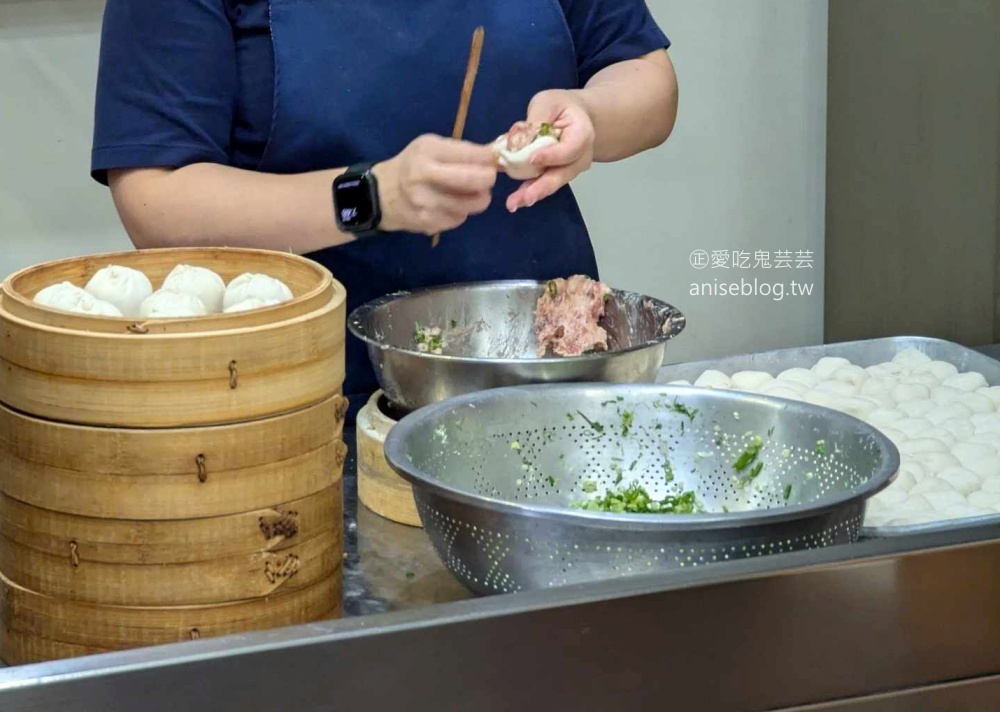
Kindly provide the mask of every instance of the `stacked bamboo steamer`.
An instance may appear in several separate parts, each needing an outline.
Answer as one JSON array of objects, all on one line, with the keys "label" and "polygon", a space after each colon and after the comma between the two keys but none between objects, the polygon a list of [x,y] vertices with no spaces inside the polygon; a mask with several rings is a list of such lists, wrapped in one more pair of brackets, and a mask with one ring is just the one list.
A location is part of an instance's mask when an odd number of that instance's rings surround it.
[{"label": "stacked bamboo steamer", "polygon": [[[14,274],[0,287],[0,659],[11,665],[302,623],[341,615],[342,602],[342,470],[343,462],[345,291],[326,270],[310,260],[279,252],[218,248],[186,248],[116,253],[41,264]],[[141,321],[66,313],[39,306],[31,300],[40,289],[65,280],[82,287],[99,268],[112,264],[140,269],[156,287],[176,264],[211,268],[227,282],[243,272],[265,273],[287,284],[295,298],[260,310],[183,319]]]},{"label": "stacked bamboo steamer", "polygon": [[359,411],[356,421],[357,471],[358,497],[362,504],[379,516],[401,524],[416,527],[422,526],[414,498],[412,486],[392,469],[385,458],[384,447],[386,437],[397,422],[388,411],[388,402],[382,391],[377,391]]}]

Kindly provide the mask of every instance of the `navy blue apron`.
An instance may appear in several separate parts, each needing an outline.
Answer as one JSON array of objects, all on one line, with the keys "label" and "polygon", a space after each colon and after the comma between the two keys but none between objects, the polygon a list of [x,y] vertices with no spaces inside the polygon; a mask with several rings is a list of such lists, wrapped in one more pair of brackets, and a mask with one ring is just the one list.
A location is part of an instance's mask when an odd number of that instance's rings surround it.
[{"label": "navy blue apron", "polygon": [[[539,91],[551,88],[578,88],[575,48],[557,0],[270,0],[271,30],[275,56],[275,95],[272,131],[259,168],[265,172],[294,173],[391,158],[423,132],[450,136],[473,31],[478,24],[485,27],[484,48],[463,139],[486,144],[524,117],[529,101]],[[506,198],[519,184],[500,175],[489,210],[445,234],[435,250],[427,236],[396,232],[307,255],[326,266],[346,288],[348,311],[372,299],[396,291],[457,282],[521,278],[542,279],[573,274],[598,275],[594,253],[575,198],[568,188],[528,209],[510,215],[505,208]],[[363,343],[348,334],[345,394],[351,399],[351,418],[378,386]]]}]

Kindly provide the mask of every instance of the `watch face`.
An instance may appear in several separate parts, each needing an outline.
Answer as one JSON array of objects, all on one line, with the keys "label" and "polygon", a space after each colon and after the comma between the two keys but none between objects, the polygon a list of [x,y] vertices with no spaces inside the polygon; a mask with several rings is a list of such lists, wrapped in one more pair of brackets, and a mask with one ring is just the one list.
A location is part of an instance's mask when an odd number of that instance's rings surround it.
[{"label": "watch face", "polygon": [[351,177],[342,179],[338,178],[334,185],[335,199],[338,220],[346,229],[363,229],[369,227],[374,220],[373,209],[373,204],[370,185],[364,177]]}]

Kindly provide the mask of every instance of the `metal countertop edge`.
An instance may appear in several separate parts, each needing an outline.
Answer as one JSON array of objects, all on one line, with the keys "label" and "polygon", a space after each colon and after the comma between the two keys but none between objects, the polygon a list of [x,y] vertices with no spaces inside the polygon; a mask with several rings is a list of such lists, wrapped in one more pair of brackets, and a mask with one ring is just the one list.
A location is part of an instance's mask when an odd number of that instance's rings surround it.
[{"label": "metal countertop edge", "polygon": [[257,632],[0,669],[0,693],[34,685],[119,675],[135,671],[339,641],[476,620],[664,593],[674,590],[731,583],[794,571],[859,565],[882,558],[921,553],[929,550],[987,542],[1000,538],[1000,524],[899,538],[866,540],[853,544],[731,562],[670,574],[631,577],[544,590],[487,597],[389,613],[334,620]]}]

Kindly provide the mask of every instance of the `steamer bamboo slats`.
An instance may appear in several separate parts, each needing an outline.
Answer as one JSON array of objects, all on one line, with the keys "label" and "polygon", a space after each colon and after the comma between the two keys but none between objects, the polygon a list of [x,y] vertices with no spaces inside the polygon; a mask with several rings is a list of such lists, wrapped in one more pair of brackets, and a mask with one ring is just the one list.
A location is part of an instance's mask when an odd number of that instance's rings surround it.
[{"label": "steamer bamboo slats", "polygon": [[356,423],[358,496],[360,501],[373,512],[389,520],[415,527],[422,526],[416,506],[411,486],[391,469],[384,456],[385,439],[395,422],[379,409],[378,402],[382,394],[380,390],[374,394],[358,414]]},{"label": "steamer bamboo slats", "polygon": [[226,426],[140,430],[69,425],[33,418],[0,406],[0,491],[13,498],[42,508],[86,516],[120,519],[181,519],[235,514],[294,500],[328,487],[340,479],[346,451],[341,435],[348,401],[338,394],[321,403],[284,416]]},{"label": "steamer bamboo slats", "polygon": [[[5,403],[19,411],[63,422],[125,427],[168,427],[228,423],[274,415],[315,403],[339,391],[344,378],[345,292],[325,268],[309,260],[285,253],[223,248],[192,248],[139,251],[64,260],[28,268],[7,278],[0,289],[0,389]],[[296,299],[260,310],[187,319],[137,320],[69,314],[35,304],[31,299],[43,287],[65,280],[81,286],[101,267],[114,264],[141,269],[156,287],[177,263],[209,267],[227,282],[242,272],[259,271],[286,282]]]},{"label": "steamer bamboo slats", "polygon": [[[293,255],[259,250],[194,248],[115,253],[62,260],[21,270],[0,284],[0,658],[11,665],[309,622],[342,614],[344,420],[348,405],[344,396],[345,291],[320,264]],[[246,272],[275,276],[291,289],[293,300],[257,310],[192,318],[140,320],[68,314],[32,302],[41,288],[67,280],[81,288],[101,268],[112,264],[140,269],[157,289],[176,264],[208,267],[228,282]]]},{"label": "steamer bamboo slats", "polygon": [[254,600],[203,606],[181,606],[152,608],[107,606],[68,601],[37,594],[0,575],[0,649],[7,664],[15,665],[136,647],[163,644],[291,625],[338,617],[342,614],[342,577],[339,565],[334,574],[306,588]]}]

